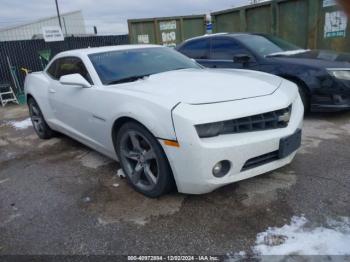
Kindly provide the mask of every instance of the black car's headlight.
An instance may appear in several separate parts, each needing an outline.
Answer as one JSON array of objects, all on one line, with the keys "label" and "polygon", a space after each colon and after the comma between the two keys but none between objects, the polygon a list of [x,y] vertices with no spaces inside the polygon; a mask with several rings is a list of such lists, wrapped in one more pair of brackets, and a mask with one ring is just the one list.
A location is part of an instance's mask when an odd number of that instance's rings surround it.
[{"label": "black car's headlight", "polygon": [[340,70],[334,69],[329,69],[328,72],[334,77],[340,80],[345,80],[350,81],[350,70],[338,69]]},{"label": "black car's headlight", "polygon": [[196,125],[195,127],[200,138],[205,138],[217,136],[223,131],[224,126],[224,122],[214,122],[216,123],[212,123]]}]

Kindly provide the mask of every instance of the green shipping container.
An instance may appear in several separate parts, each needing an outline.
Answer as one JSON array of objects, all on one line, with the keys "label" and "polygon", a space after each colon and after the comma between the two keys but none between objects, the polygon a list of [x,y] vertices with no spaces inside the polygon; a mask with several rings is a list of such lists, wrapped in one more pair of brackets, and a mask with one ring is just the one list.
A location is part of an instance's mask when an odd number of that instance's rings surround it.
[{"label": "green shipping container", "polygon": [[195,15],[193,16],[188,16],[166,17],[158,18],[138,19],[134,19],[128,20],[129,36],[131,44],[156,44],[168,46],[175,46],[180,43],[187,39],[205,34],[206,30],[206,15]]},{"label": "green shipping container", "polygon": [[349,19],[342,13],[334,0],[274,0],[258,4],[211,13],[214,25],[214,32],[245,32],[266,33],[276,35],[303,48],[322,49],[350,52],[350,28],[348,24]]}]

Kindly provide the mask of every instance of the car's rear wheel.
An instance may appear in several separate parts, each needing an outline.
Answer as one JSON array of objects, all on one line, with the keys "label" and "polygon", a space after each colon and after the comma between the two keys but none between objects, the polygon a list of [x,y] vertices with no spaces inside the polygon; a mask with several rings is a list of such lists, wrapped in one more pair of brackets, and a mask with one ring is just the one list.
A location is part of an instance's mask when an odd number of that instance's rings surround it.
[{"label": "car's rear wheel", "polygon": [[121,127],[117,135],[116,142],[116,150],[122,168],[129,183],[139,192],[149,197],[157,197],[167,193],[173,189],[174,182],[170,166],[163,150],[161,146],[154,136],[145,128],[142,125],[135,122],[128,122]]},{"label": "car's rear wheel", "polygon": [[55,133],[47,124],[44,118],[40,108],[37,103],[33,98],[29,98],[28,103],[29,111],[32,123],[35,131],[39,137],[39,138],[44,139],[48,139],[52,138],[55,134]]}]

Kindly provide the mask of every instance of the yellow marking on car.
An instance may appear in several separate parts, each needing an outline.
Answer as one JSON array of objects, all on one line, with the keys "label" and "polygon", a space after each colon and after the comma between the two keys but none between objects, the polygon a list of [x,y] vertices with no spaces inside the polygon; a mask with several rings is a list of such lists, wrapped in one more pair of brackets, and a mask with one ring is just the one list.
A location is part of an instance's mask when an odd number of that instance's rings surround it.
[{"label": "yellow marking on car", "polygon": [[164,140],[164,144],[168,146],[177,147],[178,147],[179,149],[180,145],[177,141],[168,140]]}]

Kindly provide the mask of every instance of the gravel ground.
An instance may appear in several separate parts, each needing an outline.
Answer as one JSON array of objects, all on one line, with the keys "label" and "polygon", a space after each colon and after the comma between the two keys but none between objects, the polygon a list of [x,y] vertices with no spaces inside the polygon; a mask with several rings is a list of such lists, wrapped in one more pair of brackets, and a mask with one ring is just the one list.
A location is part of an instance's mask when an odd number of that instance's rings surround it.
[{"label": "gravel ground", "polygon": [[271,226],[281,226],[289,222],[291,217],[304,215],[314,226],[323,226],[327,220],[350,216],[350,113],[326,114],[311,114],[306,117],[303,138],[303,146],[292,164],[279,170],[251,179],[233,184],[206,195],[194,196],[175,193],[158,199],[148,199],[135,192],[121,179],[116,175],[119,168],[118,163],[112,161],[65,136],[61,136],[47,141],[39,140],[31,127],[21,129],[13,127],[10,121],[21,121],[28,118],[27,108],[23,106],[8,106],[0,110],[0,255],[13,254],[66,254],[96,255],[129,254],[225,254],[249,250],[255,243],[256,235]]}]

